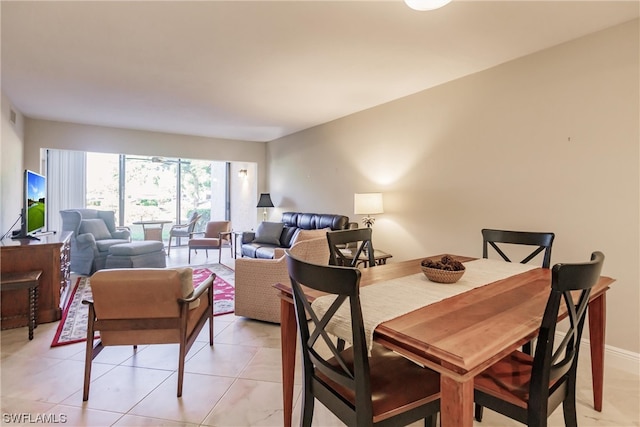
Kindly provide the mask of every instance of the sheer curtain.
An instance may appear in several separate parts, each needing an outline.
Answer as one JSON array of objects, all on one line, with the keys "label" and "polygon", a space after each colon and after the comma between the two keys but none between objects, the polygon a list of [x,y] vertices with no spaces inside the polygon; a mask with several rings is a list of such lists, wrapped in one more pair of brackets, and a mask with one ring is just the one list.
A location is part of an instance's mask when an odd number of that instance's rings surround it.
[{"label": "sheer curtain", "polygon": [[47,201],[48,206],[47,211],[47,219],[48,229],[54,231],[60,231],[62,222],[59,212],[61,210],[75,208],[84,208],[86,201],[86,156],[85,152],[62,150],[55,150],[49,149],[47,152],[47,184],[48,188]]}]

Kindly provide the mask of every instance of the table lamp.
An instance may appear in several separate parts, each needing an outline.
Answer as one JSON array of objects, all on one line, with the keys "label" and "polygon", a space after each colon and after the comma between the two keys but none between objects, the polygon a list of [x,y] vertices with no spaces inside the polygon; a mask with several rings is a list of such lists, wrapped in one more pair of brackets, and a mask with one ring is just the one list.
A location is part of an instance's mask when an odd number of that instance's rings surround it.
[{"label": "table lamp", "polygon": [[263,213],[263,221],[267,221],[267,209],[265,208],[274,207],[273,203],[270,196],[270,193],[261,193],[260,196],[257,206],[257,208],[264,208]]},{"label": "table lamp", "polygon": [[383,213],[383,204],[382,193],[354,193],[354,213],[366,215],[363,219],[363,223],[368,227],[371,227],[375,221],[375,218],[370,215]]}]

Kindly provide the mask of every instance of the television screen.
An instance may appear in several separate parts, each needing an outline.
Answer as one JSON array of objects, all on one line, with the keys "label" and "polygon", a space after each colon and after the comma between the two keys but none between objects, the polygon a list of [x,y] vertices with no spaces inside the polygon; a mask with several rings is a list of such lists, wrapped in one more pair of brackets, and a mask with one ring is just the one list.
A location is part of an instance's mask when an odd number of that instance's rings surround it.
[{"label": "television screen", "polygon": [[29,234],[45,228],[46,220],[46,198],[47,186],[45,177],[34,172],[27,170],[25,172],[25,203],[24,207],[25,211],[24,217],[25,225],[24,233]]}]

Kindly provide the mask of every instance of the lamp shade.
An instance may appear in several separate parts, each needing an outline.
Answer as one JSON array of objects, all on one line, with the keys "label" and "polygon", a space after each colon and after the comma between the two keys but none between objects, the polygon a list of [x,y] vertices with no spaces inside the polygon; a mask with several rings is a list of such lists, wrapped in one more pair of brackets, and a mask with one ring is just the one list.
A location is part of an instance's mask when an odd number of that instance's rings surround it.
[{"label": "lamp shade", "polygon": [[375,214],[379,214],[384,212],[383,207],[383,202],[382,193],[354,193],[354,214],[361,214],[366,215]]},{"label": "lamp shade", "polygon": [[412,9],[420,11],[425,11],[437,9],[446,5],[452,1],[450,0],[404,0],[407,5]]},{"label": "lamp shade", "polygon": [[261,193],[260,196],[257,206],[259,208],[275,207],[271,199],[270,194],[271,193]]}]

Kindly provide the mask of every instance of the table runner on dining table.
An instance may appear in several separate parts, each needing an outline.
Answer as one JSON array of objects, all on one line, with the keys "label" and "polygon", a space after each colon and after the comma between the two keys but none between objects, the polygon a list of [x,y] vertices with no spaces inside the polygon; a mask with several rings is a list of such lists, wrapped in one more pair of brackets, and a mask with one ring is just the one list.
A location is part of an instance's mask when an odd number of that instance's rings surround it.
[{"label": "table runner on dining table", "polygon": [[[445,284],[432,282],[427,279],[422,272],[377,283],[360,289],[360,300],[368,349],[371,350],[374,329],[380,324],[420,308],[505,278],[526,272],[539,267],[530,265],[489,259],[478,259],[464,263],[466,270],[463,276],[458,282],[451,284]],[[325,329],[330,333],[350,343],[352,339],[349,307],[347,303],[343,303]],[[317,298],[311,305],[321,318],[336,298],[334,294]]]}]

